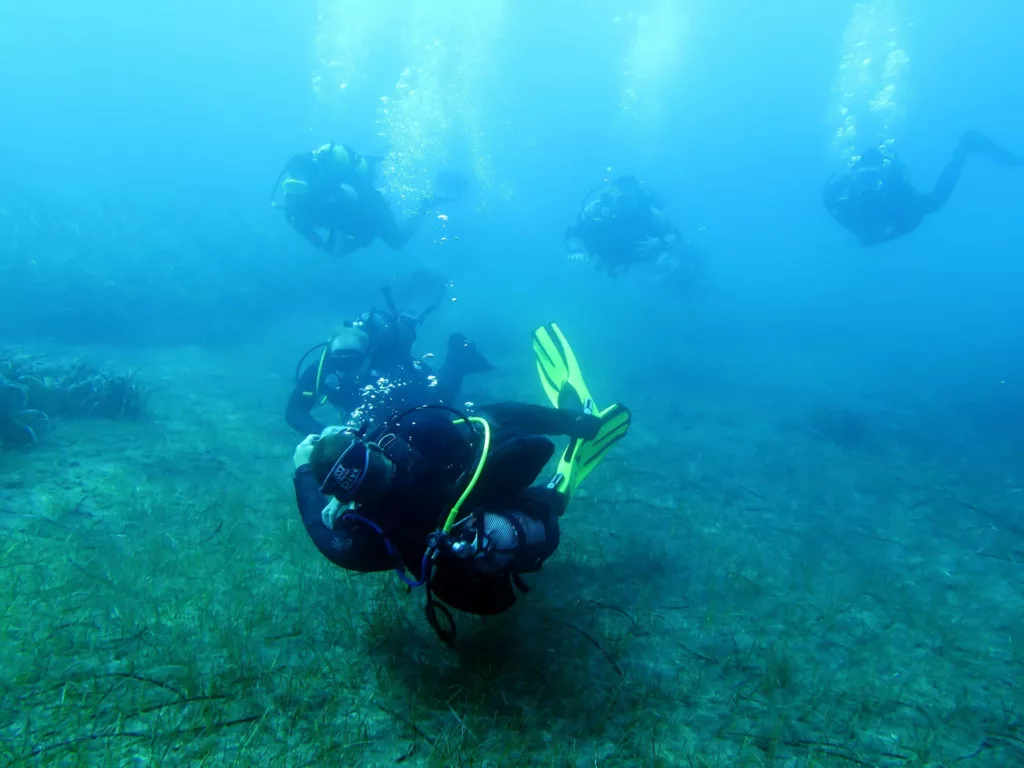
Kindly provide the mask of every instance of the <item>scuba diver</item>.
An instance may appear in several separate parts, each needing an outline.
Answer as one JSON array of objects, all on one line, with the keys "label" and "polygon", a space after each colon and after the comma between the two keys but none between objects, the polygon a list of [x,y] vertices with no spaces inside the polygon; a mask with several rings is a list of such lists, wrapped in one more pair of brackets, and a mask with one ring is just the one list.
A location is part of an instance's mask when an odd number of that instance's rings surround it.
[{"label": "scuba diver", "polygon": [[[422,196],[418,211],[406,220],[399,221],[381,192],[374,187],[375,172],[383,158],[379,156],[362,156],[349,146],[328,143],[315,150],[294,156],[288,161],[275,184],[271,202],[273,206],[283,208],[288,224],[317,248],[336,255],[346,255],[368,246],[378,237],[393,250],[402,249],[415,233],[427,212],[437,203],[454,201],[462,197],[468,185],[467,179],[453,172],[443,172],[436,177],[433,194]],[[283,202],[277,200],[280,191]]]},{"label": "scuba diver", "polygon": [[[403,402],[454,404],[466,375],[490,371],[494,367],[461,332],[450,335],[445,361],[435,376],[427,362],[413,358],[412,347],[417,337],[417,329],[427,315],[441,303],[449,284],[439,273],[419,269],[410,280],[401,308],[396,305],[389,288],[381,289],[386,301],[386,310],[371,309],[335,332],[330,339],[309,349],[296,366],[296,385],[287,404],[285,417],[288,425],[303,435],[321,432],[325,427],[310,413],[315,406],[330,403],[346,416],[357,411],[365,418],[386,420],[392,413],[371,413],[379,408],[402,408]],[[311,354],[320,351],[319,359],[303,369],[303,365]]]},{"label": "scuba diver", "polygon": [[933,190],[927,193],[918,192],[910,182],[906,165],[893,155],[888,155],[880,148],[866,149],[845,175],[829,178],[823,193],[823,201],[830,215],[842,226],[858,238],[860,245],[869,247],[901,237],[915,230],[927,216],[941,209],[951,196],[969,156],[973,154],[984,154],[1004,166],[1017,167],[1024,166],[1024,159],[1005,150],[977,131],[968,131],[962,136],[952,157],[940,175]]},{"label": "scuba diver", "polygon": [[617,276],[636,263],[659,263],[682,241],[678,228],[670,222],[663,210],[663,201],[633,176],[620,176],[612,181],[598,186],[587,195],[577,219],[567,227],[564,238],[569,260],[581,262],[596,260],[597,267],[606,271],[612,276]]},{"label": "scuba diver", "polygon": [[[294,453],[296,499],[305,528],[321,554],[340,567],[357,572],[396,571],[409,587],[425,586],[427,619],[440,638],[453,644],[456,630],[450,608],[478,615],[496,615],[516,603],[516,591],[528,592],[520,574],[538,571],[559,545],[559,521],[578,487],[630,428],[630,412],[618,403],[600,411],[587,388],[573,352],[558,326],[551,323],[536,330],[533,342],[540,379],[552,407],[510,401],[481,407],[472,416],[439,405],[413,407],[376,429],[366,425],[357,430],[332,427],[301,442]],[[532,484],[556,451],[548,435],[570,438],[548,483]]]}]

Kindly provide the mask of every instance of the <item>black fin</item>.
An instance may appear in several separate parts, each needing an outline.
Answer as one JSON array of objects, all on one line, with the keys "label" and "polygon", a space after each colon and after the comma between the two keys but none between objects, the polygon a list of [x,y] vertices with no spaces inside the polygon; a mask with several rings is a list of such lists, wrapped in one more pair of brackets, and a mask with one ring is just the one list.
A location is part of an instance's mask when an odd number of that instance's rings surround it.
[{"label": "black fin", "polygon": [[985,155],[1002,165],[1013,167],[1024,166],[1024,158],[1001,147],[986,136],[975,130],[969,130],[960,138],[959,151],[966,153],[975,153]]},{"label": "black fin", "polygon": [[415,271],[409,279],[398,300],[398,308],[401,315],[413,319],[417,324],[429,313],[440,305],[444,300],[450,286],[449,280],[439,271],[427,268],[420,268]]}]

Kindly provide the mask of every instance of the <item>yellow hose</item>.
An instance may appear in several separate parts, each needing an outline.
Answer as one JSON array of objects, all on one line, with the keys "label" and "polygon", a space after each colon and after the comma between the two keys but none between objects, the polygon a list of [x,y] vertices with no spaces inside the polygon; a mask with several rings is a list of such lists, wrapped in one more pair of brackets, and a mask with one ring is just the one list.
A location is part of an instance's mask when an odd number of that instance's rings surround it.
[{"label": "yellow hose", "polygon": [[490,426],[486,419],[478,417],[470,417],[469,421],[474,422],[482,426],[484,436],[483,445],[478,462],[473,474],[464,491],[453,506],[442,529],[443,533],[449,533],[456,522],[462,506],[474,489],[484,469],[489,451],[491,438]]}]

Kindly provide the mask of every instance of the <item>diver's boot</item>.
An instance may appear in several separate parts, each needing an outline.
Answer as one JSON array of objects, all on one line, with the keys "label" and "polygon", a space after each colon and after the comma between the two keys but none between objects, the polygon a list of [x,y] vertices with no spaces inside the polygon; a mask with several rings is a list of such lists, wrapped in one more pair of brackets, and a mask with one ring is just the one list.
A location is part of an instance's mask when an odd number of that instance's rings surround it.
[{"label": "diver's boot", "polygon": [[449,337],[447,355],[437,375],[438,395],[443,403],[456,403],[465,375],[488,372],[495,368],[477,349],[475,344],[462,334],[456,333]]},{"label": "diver's boot", "polygon": [[478,373],[484,373],[494,370],[495,366],[491,364],[477,348],[476,344],[460,333],[455,333],[449,336],[447,354],[443,368],[463,376]]}]

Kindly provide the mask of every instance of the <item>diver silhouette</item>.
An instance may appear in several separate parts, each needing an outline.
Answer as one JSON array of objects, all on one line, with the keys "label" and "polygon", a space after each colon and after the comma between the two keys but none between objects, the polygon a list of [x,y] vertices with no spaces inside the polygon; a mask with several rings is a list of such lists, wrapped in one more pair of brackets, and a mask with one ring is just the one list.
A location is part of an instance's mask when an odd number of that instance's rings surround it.
[{"label": "diver silhouette", "polygon": [[1024,158],[1001,148],[984,135],[972,130],[962,136],[955,151],[930,192],[921,193],[910,183],[906,165],[894,156],[885,154],[879,147],[865,150],[847,174],[830,177],[823,192],[823,202],[830,215],[842,226],[857,237],[861,246],[869,247],[901,237],[915,230],[927,216],[941,209],[952,195],[969,155],[982,154],[1007,167],[1024,167]]}]

